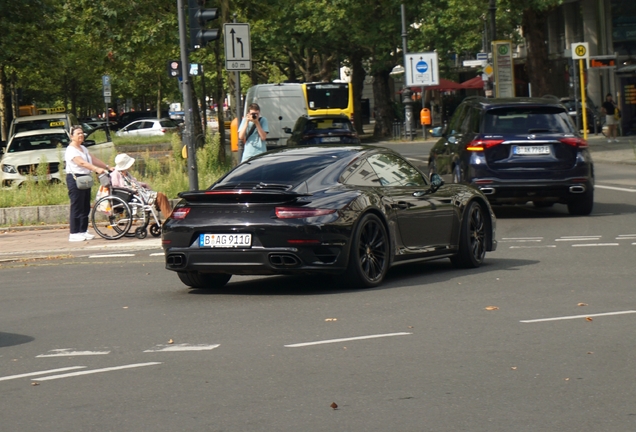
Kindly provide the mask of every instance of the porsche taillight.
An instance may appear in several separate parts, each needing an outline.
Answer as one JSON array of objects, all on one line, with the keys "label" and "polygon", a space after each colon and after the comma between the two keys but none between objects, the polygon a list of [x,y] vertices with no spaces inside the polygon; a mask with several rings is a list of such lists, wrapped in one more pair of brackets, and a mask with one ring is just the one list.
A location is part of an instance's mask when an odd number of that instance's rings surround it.
[{"label": "porsche taillight", "polygon": [[300,207],[276,207],[275,212],[276,216],[280,219],[306,218],[326,215],[331,214],[337,211],[334,209],[306,208]]},{"label": "porsche taillight", "polygon": [[588,143],[584,139],[576,137],[566,137],[568,138],[563,138],[559,140],[561,142],[567,145],[577,148],[586,148],[588,147]]},{"label": "porsche taillight", "polygon": [[467,151],[482,151],[500,144],[504,142],[504,140],[484,139],[477,139],[470,142],[466,148]]},{"label": "porsche taillight", "polygon": [[184,220],[190,211],[192,209],[188,207],[181,207],[173,210],[173,211],[169,218],[171,219],[178,220]]}]

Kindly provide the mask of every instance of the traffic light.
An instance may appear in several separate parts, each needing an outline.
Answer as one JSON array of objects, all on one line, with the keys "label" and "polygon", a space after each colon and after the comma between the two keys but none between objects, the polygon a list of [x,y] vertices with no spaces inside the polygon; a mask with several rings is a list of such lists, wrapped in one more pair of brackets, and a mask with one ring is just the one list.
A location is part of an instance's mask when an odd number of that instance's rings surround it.
[{"label": "traffic light", "polygon": [[219,29],[205,29],[206,23],[218,18],[218,8],[208,9],[204,9],[205,0],[189,0],[189,13],[190,35],[190,45],[191,49],[197,49],[205,46],[208,42],[213,41],[219,38]]},{"label": "traffic light", "polygon": [[181,77],[181,63],[180,61],[170,60],[167,64],[167,68],[169,77]]}]

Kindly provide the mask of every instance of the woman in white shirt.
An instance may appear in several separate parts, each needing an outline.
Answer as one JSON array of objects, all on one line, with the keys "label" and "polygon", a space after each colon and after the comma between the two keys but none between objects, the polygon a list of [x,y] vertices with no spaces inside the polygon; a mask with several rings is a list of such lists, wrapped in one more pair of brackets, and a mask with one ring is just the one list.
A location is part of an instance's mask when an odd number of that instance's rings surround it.
[{"label": "woman in white shirt", "polygon": [[96,157],[90,155],[89,151],[82,145],[84,141],[84,133],[81,126],[73,126],[70,131],[71,135],[71,140],[69,146],[65,149],[66,175],[66,180],[70,202],[70,230],[69,241],[76,242],[93,239],[94,235],[87,233],[90,209],[91,193],[91,189],[78,189],[76,183],[76,177],[91,175],[93,171],[99,174],[109,171],[110,167],[105,163]]}]

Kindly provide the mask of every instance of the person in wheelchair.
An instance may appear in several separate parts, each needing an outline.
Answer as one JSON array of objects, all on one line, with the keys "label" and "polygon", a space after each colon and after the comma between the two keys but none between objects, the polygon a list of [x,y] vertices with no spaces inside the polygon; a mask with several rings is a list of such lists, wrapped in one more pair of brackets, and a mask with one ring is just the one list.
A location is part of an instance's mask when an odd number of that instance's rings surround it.
[{"label": "person in wheelchair", "polygon": [[152,198],[154,198],[155,207],[163,214],[164,219],[170,216],[172,212],[172,207],[166,195],[161,192],[151,191],[149,184],[139,181],[127,171],[133,166],[136,160],[125,153],[120,153],[115,158],[115,170],[110,174],[111,185],[115,187],[129,189],[138,192],[142,192],[138,189],[144,188],[146,192],[150,192]]}]

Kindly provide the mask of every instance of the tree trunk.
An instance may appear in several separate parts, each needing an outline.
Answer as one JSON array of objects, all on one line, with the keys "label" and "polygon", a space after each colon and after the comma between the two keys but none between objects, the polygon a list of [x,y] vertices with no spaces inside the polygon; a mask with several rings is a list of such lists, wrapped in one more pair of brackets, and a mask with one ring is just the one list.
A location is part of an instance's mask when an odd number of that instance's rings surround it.
[{"label": "tree trunk", "polygon": [[527,50],[527,70],[531,85],[532,95],[538,97],[548,94],[552,94],[552,89],[550,77],[554,75],[551,70],[547,41],[547,19],[550,9],[540,11],[532,9],[527,9],[523,11],[522,24],[523,34],[526,40]]},{"label": "tree trunk", "polygon": [[0,132],[0,141],[6,142],[8,139],[8,133],[11,119],[10,112],[7,101],[7,96],[6,87],[7,83],[4,65],[0,64]]},{"label": "tree trunk", "polygon": [[352,69],[351,83],[353,87],[354,109],[354,118],[353,120],[355,128],[359,134],[363,133],[362,109],[361,107],[362,93],[366,74],[362,62],[362,53],[355,53],[350,58]]},{"label": "tree trunk", "polygon": [[389,83],[391,69],[380,71],[373,74],[373,91],[375,103],[375,115],[374,138],[379,139],[388,138],[392,136],[392,124],[394,115],[390,90]]}]

